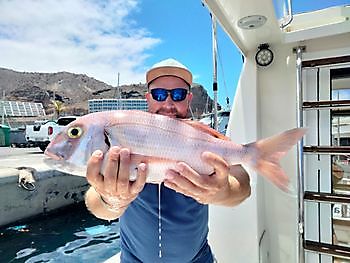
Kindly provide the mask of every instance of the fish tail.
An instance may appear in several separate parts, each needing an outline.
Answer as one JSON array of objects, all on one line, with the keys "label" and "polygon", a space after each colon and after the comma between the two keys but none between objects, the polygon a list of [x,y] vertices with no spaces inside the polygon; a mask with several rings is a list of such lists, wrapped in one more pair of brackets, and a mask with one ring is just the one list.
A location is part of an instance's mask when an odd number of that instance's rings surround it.
[{"label": "fish tail", "polygon": [[303,137],[307,130],[306,128],[296,128],[294,129],[288,130],[280,134],[245,145],[248,149],[248,152],[252,152],[255,153],[249,162],[249,165],[257,171],[257,172],[265,177],[274,184],[281,189],[288,192],[289,179],[286,173],[285,173],[280,165],[280,159]]}]

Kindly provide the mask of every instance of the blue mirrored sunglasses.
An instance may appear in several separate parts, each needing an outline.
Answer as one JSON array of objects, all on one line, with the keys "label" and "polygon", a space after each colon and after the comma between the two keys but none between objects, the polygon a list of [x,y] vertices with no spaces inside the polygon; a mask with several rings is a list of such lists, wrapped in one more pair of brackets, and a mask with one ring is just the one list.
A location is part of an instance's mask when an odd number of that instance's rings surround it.
[{"label": "blue mirrored sunglasses", "polygon": [[170,95],[172,100],[175,102],[183,101],[186,97],[188,92],[190,92],[187,89],[183,88],[177,88],[170,90],[165,89],[161,88],[155,88],[150,91],[153,99],[160,102],[161,101],[165,101],[167,98],[170,93]]}]

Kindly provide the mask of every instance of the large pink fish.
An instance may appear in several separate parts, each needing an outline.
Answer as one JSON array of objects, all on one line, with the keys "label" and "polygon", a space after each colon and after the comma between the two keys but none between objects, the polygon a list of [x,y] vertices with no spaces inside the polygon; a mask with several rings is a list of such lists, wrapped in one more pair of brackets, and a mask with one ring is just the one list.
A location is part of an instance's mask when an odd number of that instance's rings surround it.
[{"label": "large pink fish", "polygon": [[289,180],[279,163],[280,158],[305,134],[306,129],[292,129],[280,134],[245,145],[236,144],[214,130],[198,122],[175,119],[161,115],[138,111],[121,111],[98,112],[86,115],[69,124],[47,147],[45,154],[52,158],[58,167],[76,174],[85,175],[87,162],[93,152],[98,149],[106,153],[111,146],[119,146],[129,148],[131,153],[130,179],[135,180],[137,173],[137,164],[141,162],[147,163],[148,169],[147,182],[158,183],[163,181],[167,169],[175,167],[176,162],[184,161],[201,174],[209,174],[213,173],[213,168],[201,161],[201,152],[208,151],[219,154],[230,164],[244,164],[254,169],[260,174],[264,176],[281,189],[286,190]]}]

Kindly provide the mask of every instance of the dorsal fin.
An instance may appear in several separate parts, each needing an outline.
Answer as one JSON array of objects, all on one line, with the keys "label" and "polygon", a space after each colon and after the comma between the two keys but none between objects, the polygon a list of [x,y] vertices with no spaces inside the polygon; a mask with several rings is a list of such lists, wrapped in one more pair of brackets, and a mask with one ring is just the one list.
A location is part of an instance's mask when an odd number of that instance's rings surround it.
[{"label": "dorsal fin", "polygon": [[219,139],[225,140],[229,140],[231,139],[226,136],[211,128],[205,124],[204,124],[200,122],[187,119],[183,119],[184,122],[201,131]]}]

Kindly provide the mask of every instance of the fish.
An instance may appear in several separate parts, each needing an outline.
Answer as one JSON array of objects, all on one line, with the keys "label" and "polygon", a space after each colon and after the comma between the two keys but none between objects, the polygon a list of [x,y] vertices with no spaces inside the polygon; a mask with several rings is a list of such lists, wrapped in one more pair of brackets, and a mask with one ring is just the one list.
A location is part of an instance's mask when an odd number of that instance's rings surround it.
[{"label": "fish", "polygon": [[[187,163],[200,174],[209,175],[215,172],[213,167],[202,161],[201,155],[205,150],[219,155],[230,165],[245,165],[256,171],[282,190],[287,191],[289,182],[289,178],[280,165],[280,159],[306,134],[306,128],[294,128],[270,137],[246,144],[237,144],[215,130],[199,122],[195,121],[172,118],[167,116],[134,110],[117,110],[91,113],[78,118],[72,122],[52,140],[46,149],[45,153],[47,157],[46,163],[58,169],[82,176],[86,175],[87,162],[94,151],[101,150],[104,154],[104,164],[107,160],[108,151],[113,145],[129,149],[131,161],[130,170],[130,180],[137,180],[137,165],[142,162],[147,164],[147,183],[161,183],[165,178],[166,170],[175,169],[176,163],[181,161]],[[103,167],[100,171],[103,175]]]}]

